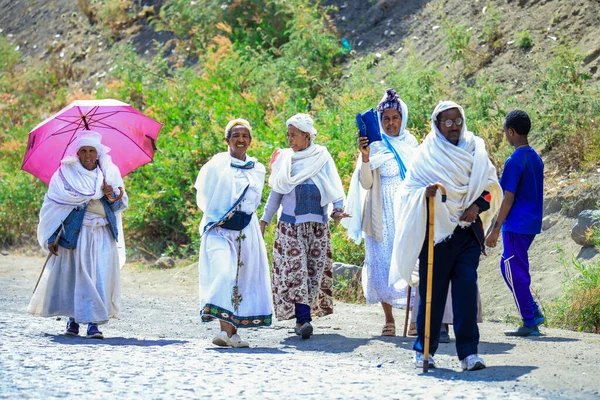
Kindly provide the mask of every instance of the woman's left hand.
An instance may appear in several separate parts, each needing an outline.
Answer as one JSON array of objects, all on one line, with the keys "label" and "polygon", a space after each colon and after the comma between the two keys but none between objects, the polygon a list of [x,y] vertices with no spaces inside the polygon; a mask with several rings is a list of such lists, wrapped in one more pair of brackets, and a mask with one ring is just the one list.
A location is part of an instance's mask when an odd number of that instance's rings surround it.
[{"label": "woman's left hand", "polygon": [[344,218],[352,217],[351,216],[351,215],[342,210],[334,210],[331,216],[336,224]]}]

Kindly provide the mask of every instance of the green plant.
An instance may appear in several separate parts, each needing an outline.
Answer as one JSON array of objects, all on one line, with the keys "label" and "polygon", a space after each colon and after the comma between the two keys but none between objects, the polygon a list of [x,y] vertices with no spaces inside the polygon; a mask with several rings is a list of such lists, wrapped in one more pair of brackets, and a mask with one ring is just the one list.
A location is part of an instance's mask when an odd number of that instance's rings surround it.
[{"label": "green plant", "polygon": [[574,257],[569,261],[565,260],[563,251],[561,254],[561,262],[565,267],[565,278],[562,293],[548,309],[548,321],[550,325],[581,331],[600,333],[600,263],[596,262],[587,264]]},{"label": "green plant", "polygon": [[534,41],[532,35],[530,34],[528,30],[525,29],[518,33],[517,32],[515,43],[518,48],[525,50],[531,49],[534,45]]},{"label": "green plant", "polygon": [[8,42],[4,36],[0,34],[0,78],[7,72],[11,71],[20,58],[19,53],[15,48],[15,46]]},{"label": "green plant", "polygon": [[500,11],[492,4],[487,6],[485,14],[484,13],[483,28],[481,38],[484,42],[494,50],[499,49],[502,45],[501,36],[502,38],[502,33],[500,28],[501,24],[502,15]]},{"label": "green plant", "polygon": [[333,285],[333,297],[337,300],[347,303],[355,303],[364,304],[366,300],[365,299],[363,293],[360,273],[350,273],[349,271],[345,271],[344,275],[335,277]]},{"label": "green plant", "polygon": [[446,53],[450,55],[453,62],[462,61],[465,66],[469,65],[475,53],[475,52],[471,46],[471,29],[464,24],[459,23],[458,20],[451,20],[444,17],[442,20],[442,30],[445,36],[444,41],[446,44]]}]

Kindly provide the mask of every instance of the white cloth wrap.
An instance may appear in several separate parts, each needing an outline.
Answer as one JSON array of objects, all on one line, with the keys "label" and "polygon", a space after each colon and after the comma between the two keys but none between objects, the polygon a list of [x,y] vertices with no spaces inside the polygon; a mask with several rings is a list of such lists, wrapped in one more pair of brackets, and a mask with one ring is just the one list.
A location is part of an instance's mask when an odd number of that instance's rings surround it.
[{"label": "white cloth wrap", "polygon": [[227,152],[222,152],[213,156],[200,170],[195,183],[195,187],[197,191],[196,198],[197,206],[202,210],[203,214],[199,229],[201,234],[204,232],[204,228],[208,223],[218,221],[221,217],[226,214],[242,193],[245,187],[238,188],[234,176],[238,169],[231,167],[231,163],[237,163],[241,165],[249,161],[255,162],[254,168],[247,170],[253,172],[246,174],[251,186],[256,186],[261,185],[261,192],[264,185],[264,179],[266,171],[263,165],[257,162],[256,158],[247,156],[245,161],[243,162],[234,158]]},{"label": "white cloth wrap", "polygon": [[[363,236],[362,227],[362,219],[367,191],[360,184],[359,180],[360,170],[362,163],[361,157],[358,158],[351,180],[347,198],[347,203],[346,212],[352,216],[344,219],[340,223],[346,228],[348,237],[357,244],[360,244]],[[387,137],[394,148],[399,155],[407,170],[409,170],[413,155],[418,145],[418,141],[406,128],[408,117],[408,110],[406,104],[400,100],[402,111],[402,121],[400,131],[398,136],[390,136],[385,134],[381,122],[381,114],[378,113],[380,128],[380,132]],[[394,155],[383,141],[377,141],[370,144],[369,164],[372,171],[380,167],[383,163],[390,159],[394,159]]]},{"label": "white cloth wrap", "polygon": [[313,182],[317,187],[321,195],[321,205],[322,207],[340,200],[344,200],[345,195],[341,180],[334,162],[330,154],[324,146],[311,143],[307,149],[296,152],[289,148],[281,150],[272,165],[272,173],[269,179],[269,184],[272,189],[278,193],[283,194],[289,194],[295,187],[308,179],[312,179]]},{"label": "white cloth wrap", "polygon": [[[119,170],[107,153],[100,155],[101,171],[98,167],[90,171],[84,168],[76,156],[67,156],[61,161],[61,165],[52,177],[40,211],[40,221],[38,226],[37,235],[39,243],[45,252],[49,251],[47,241],[71,212],[75,208],[86,204],[93,199],[101,199],[104,195],[102,188],[104,178],[109,186],[110,184],[117,193],[119,187],[124,188],[124,183]],[[120,266],[125,265],[125,245],[123,232],[121,212],[128,207],[128,196],[126,191],[121,199],[123,205],[121,209],[115,213],[116,220],[119,237],[117,244]]]},{"label": "white cloth wrap", "polygon": [[447,202],[441,203],[441,191],[438,190],[435,200],[434,221],[434,244],[439,243],[450,237],[457,226],[469,226],[470,224],[459,220],[463,213],[485,190],[491,194],[490,209],[480,215],[485,233],[488,229],[501,204],[502,194],[495,168],[489,159],[483,140],[467,130],[466,123],[463,123],[458,145],[454,145],[444,138],[437,128],[436,121],[437,115],[447,109],[458,108],[464,121],[464,110],[457,104],[446,100],[437,106],[432,116],[432,129],[416,152],[406,178],[396,198],[395,210],[396,222],[396,233],[389,279],[390,284],[404,278],[412,286],[418,285],[418,258],[425,238],[427,219],[427,211],[425,189],[429,185],[440,181],[447,189]]},{"label": "white cloth wrap", "polygon": [[80,232],[76,250],[71,250],[59,247],[57,256],[51,257],[28,307],[28,312],[45,317],[58,316],[74,317],[77,323],[95,323],[102,324],[107,322],[109,318],[118,316],[121,296],[119,273],[120,269],[116,243],[108,225],[108,220],[90,212],[86,212]]},{"label": "white cloth wrap", "polygon": [[[197,190],[197,204],[204,213],[201,225],[201,233],[205,224],[217,220],[231,208],[246,186],[250,186],[240,205],[240,211],[253,214],[250,224],[241,232],[247,237],[241,242],[241,260],[243,264],[240,268],[238,279],[239,292],[243,297],[238,310],[234,312],[234,306],[231,301],[233,288],[236,283],[238,260],[237,252],[239,231],[229,230],[217,227],[202,237],[199,257],[199,294],[201,307],[211,303],[230,311],[241,317],[270,315],[273,311],[268,258],[264,241],[260,232],[256,210],[260,203],[264,185],[265,167],[257,161],[253,169],[241,169],[230,167],[231,162],[244,164],[227,153],[219,153],[201,168],[195,186]],[[246,162],[257,160],[247,156]]]}]

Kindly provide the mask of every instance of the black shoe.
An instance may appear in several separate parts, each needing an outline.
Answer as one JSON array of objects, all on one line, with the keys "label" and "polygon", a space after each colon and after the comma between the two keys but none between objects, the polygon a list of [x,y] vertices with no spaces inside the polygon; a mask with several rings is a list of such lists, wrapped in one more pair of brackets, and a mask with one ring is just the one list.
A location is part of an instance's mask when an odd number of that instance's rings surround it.
[{"label": "black shoe", "polygon": [[309,339],[313,332],[313,328],[310,322],[305,322],[301,327],[297,328],[297,334],[301,336],[303,340],[304,339]]},{"label": "black shoe", "polygon": [[445,330],[441,330],[440,333],[439,339],[439,343],[450,343],[451,341],[450,337],[447,331]]},{"label": "black shoe", "polygon": [[66,335],[75,336],[79,336],[79,324],[76,323],[74,319],[71,318],[67,321],[65,333]]},{"label": "black shoe", "polygon": [[539,330],[537,326],[529,326],[523,325],[516,330],[514,331],[507,331],[503,333],[507,336],[517,336],[521,337],[534,336],[539,336],[540,334]]},{"label": "black shoe", "polygon": [[91,338],[102,339],[104,338],[102,333],[98,328],[97,324],[89,323],[87,329],[87,333],[86,338]]}]

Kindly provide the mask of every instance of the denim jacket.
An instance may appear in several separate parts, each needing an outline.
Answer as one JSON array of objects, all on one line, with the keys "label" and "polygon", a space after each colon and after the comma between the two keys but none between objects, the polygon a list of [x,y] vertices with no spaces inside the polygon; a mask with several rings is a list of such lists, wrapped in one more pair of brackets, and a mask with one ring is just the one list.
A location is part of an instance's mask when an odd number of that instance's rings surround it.
[{"label": "denim jacket", "polygon": [[[59,240],[59,246],[69,249],[75,249],[77,244],[78,238],[88,204],[86,204],[72,210],[71,212],[50,238],[48,240],[48,246],[55,242],[59,231],[63,228],[64,229]],[[121,210],[123,201],[119,200],[112,203],[107,200],[106,197],[102,197],[100,200],[103,205],[109,225],[115,241],[118,241],[118,231],[116,221],[115,212]]]}]

